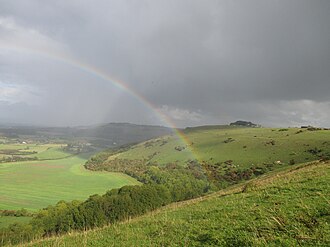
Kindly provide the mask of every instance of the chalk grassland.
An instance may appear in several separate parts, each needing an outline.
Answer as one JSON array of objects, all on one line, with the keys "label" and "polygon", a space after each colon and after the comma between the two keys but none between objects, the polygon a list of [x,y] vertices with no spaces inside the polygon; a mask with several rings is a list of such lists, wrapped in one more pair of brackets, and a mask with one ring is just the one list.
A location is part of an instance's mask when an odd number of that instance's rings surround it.
[{"label": "chalk grassland", "polygon": [[238,165],[242,168],[249,167],[253,164],[269,163],[273,163],[277,161],[288,164],[292,159],[296,163],[300,163],[317,159],[317,155],[330,153],[330,147],[329,130],[309,131],[296,128],[282,129],[258,128],[223,128],[219,127],[219,129],[214,128],[208,129],[207,128],[188,131],[186,134],[189,141],[185,143],[176,136],[168,136],[155,139],[138,144],[123,152],[109,157],[109,161],[114,159],[143,160],[147,162],[154,162],[158,164],[164,164],[172,162],[181,164],[185,164],[189,160],[197,159],[199,161],[204,161],[210,163],[224,162],[228,160],[232,160],[232,164]]},{"label": "chalk grassland", "polygon": [[316,162],[312,164],[298,165],[278,171],[239,185],[234,186],[205,197],[179,203],[172,204],[157,211],[124,223],[119,223],[102,229],[81,233],[77,233],[33,243],[27,246],[330,246],[330,240],[330,163]]}]

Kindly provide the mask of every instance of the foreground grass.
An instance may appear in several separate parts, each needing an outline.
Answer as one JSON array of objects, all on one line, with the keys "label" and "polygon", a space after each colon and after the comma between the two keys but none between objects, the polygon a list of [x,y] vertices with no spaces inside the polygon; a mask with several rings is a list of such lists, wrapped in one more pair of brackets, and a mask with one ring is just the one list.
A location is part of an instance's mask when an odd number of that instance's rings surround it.
[{"label": "foreground grass", "polygon": [[118,159],[125,159],[144,160],[148,162],[155,162],[159,164],[176,163],[184,164],[189,160],[197,159],[199,161],[204,161],[210,163],[222,163],[230,159],[234,164],[244,168],[250,167],[252,164],[273,163],[279,161],[287,164],[292,160],[297,163],[301,163],[318,159],[316,155],[309,151],[316,148],[317,155],[330,154],[330,130],[309,131],[296,128],[284,129],[258,128],[224,128],[220,126],[219,128],[199,129],[187,131],[185,142],[176,136],[167,136],[141,143],[132,147],[128,150],[109,157],[109,160]]},{"label": "foreground grass", "polygon": [[[74,199],[81,200],[87,199],[91,194],[102,194],[113,188],[118,188],[127,185],[133,185],[139,183],[132,178],[123,174],[118,173],[98,172],[93,172],[86,170],[83,166],[87,159],[76,156],[70,157],[57,160],[34,161],[11,163],[4,163],[0,164],[0,209],[12,209],[17,210],[23,208],[30,210],[36,210],[47,206],[51,204],[55,204],[61,200],[70,201]],[[55,157],[60,155],[58,150],[47,150]]]},{"label": "foreground grass", "polygon": [[317,162],[313,164],[296,166],[286,170],[266,175],[247,183],[229,188],[205,197],[180,203],[173,204],[157,211],[124,223],[116,224],[105,228],[83,233],[75,233],[58,238],[54,238],[30,244],[27,246],[330,246],[330,163]]}]

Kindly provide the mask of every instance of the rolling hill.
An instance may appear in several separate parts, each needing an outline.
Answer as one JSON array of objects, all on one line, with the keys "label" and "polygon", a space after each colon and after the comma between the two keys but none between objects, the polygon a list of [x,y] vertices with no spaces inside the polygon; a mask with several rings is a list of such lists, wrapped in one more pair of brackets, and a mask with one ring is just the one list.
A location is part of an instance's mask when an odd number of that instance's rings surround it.
[{"label": "rolling hill", "polygon": [[26,246],[330,246],[330,190],[329,186],[330,174],[330,162],[313,162],[287,168],[220,191],[204,197],[169,205],[159,210],[134,219],[107,227],[82,233],[74,233],[66,236],[53,238],[39,242],[35,242]]},{"label": "rolling hill", "polygon": [[243,167],[259,163],[272,163],[278,161],[282,163],[289,163],[293,159],[298,163],[316,159],[318,156],[330,154],[330,144],[329,135],[330,131],[326,130],[310,131],[296,128],[284,129],[258,128],[234,128],[219,126],[216,128],[203,128],[189,129],[185,131],[186,141],[184,142],[176,136],[167,136],[154,139],[132,146],[128,149],[109,157],[108,160],[121,159],[135,159],[145,160],[150,163],[165,164],[170,162],[184,164],[190,160],[195,159],[200,162],[217,163],[223,163],[228,160],[232,160],[233,164]]},{"label": "rolling hill", "polygon": [[[309,128],[305,129],[295,128],[244,128],[236,126],[204,126],[195,128],[188,128],[178,135],[173,134],[153,139],[137,144],[132,144],[106,150],[91,157],[84,166],[88,169],[94,171],[122,172],[141,182],[142,186],[127,186],[109,191],[102,195],[93,195],[83,202],[67,202],[61,201],[38,212],[30,223],[14,225],[2,231],[2,237],[5,241],[14,243],[62,234],[78,230],[83,231],[112,224],[109,228],[88,232],[81,235],[68,236],[34,244],[75,246],[81,245],[96,246],[109,246],[118,244],[122,246],[187,245],[199,246],[203,245],[238,246],[290,246],[295,245],[322,246],[329,235],[329,188],[328,184],[330,151],[329,130]],[[154,212],[165,205],[159,214]]]},{"label": "rolling hill", "polygon": [[105,151],[93,157],[87,162],[86,167],[92,170],[102,170],[122,172],[137,178],[144,172],[153,166],[165,169],[170,164],[188,168],[194,165],[201,168],[211,181],[222,188],[233,182],[250,178],[286,166],[330,157],[330,130],[311,130],[295,128],[282,129],[266,128],[247,128],[228,126],[204,126],[195,128],[189,128],[184,131],[185,140],[176,135],[164,136],[134,145]]}]

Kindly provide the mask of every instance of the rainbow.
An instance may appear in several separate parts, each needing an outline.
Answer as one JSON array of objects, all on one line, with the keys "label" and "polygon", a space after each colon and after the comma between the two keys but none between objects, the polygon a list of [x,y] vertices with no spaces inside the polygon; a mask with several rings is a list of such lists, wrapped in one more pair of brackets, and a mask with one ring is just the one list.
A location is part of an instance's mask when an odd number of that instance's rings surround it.
[{"label": "rainbow", "polygon": [[128,94],[132,97],[136,99],[140,102],[146,107],[151,110],[160,121],[172,129],[174,133],[182,142],[190,152],[193,159],[200,161],[198,158],[198,154],[193,149],[191,146],[191,142],[187,136],[179,129],[176,126],[170,118],[159,109],[155,106],[146,98],[142,95],[137,92],[131,87],[126,83],[109,75],[105,72],[98,68],[90,64],[81,61],[65,53],[61,52],[54,52],[50,50],[30,47],[24,47],[15,45],[7,44],[0,43],[0,49],[18,52],[30,53],[39,55],[45,58],[64,63],[70,66],[108,82],[120,90]]}]

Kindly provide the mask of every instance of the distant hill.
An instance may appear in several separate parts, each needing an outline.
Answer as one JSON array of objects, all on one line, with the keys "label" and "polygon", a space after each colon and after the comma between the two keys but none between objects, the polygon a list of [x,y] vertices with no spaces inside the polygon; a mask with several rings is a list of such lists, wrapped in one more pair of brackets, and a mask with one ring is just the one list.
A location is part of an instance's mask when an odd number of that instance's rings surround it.
[{"label": "distant hill", "polygon": [[149,139],[164,135],[172,134],[172,129],[160,126],[141,125],[126,123],[109,123],[95,126],[65,127],[32,127],[26,126],[0,127],[0,135],[7,136],[13,138],[29,138],[47,142],[50,139],[63,139],[69,141],[79,141],[92,143],[93,145],[103,147],[109,147],[118,146],[131,143],[135,143],[145,141]]}]

